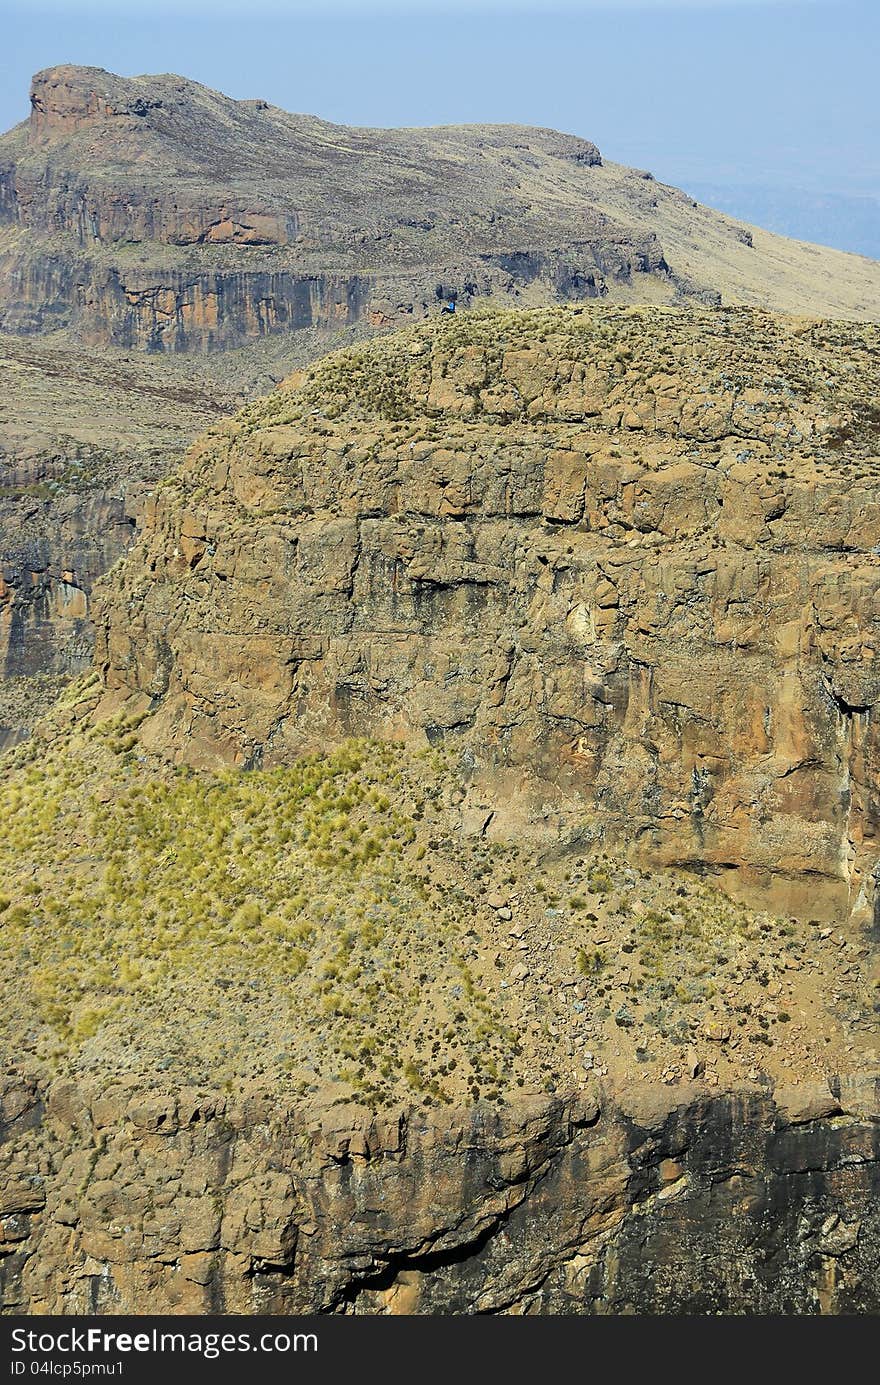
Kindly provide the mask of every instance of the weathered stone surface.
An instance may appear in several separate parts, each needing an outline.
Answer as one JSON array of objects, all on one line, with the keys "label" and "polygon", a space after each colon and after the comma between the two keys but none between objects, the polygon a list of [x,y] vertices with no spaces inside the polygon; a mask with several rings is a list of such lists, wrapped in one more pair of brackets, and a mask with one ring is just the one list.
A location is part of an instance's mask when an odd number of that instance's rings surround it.
[{"label": "weathered stone surface", "polygon": [[841,1107],[839,1099],[835,1097],[827,1081],[809,1081],[776,1088],[774,1096],[781,1119],[787,1124],[800,1124],[833,1116],[840,1113]]},{"label": "weathered stone surface", "polygon": [[[330,358],[198,443],[182,475],[146,503],[143,538],[100,593],[98,651],[105,692],[96,719],[118,705],[132,758],[88,791],[92,809],[135,787],[133,746],[184,762],[280,763],[358,733],[450,747],[459,775],[441,821],[461,852],[463,830],[585,854],[605,836],[652,860],[715,870],[730,887],[806,914],[872,915],[876,861],[877,426],[877,333],[745,312],[709,314],[608,310],[464,317]],[[550,1094],[421,1105],[293,1094],[287,1039],[274,1079],[241,1092],[174,1082],[95,1080],[97,1046],[62,1079],[45,1077],[24,995],[9,1012],[40,1080],[6,1074],[0,1093],[0,1301],[7,1312],[341,1312],[364,1313],[878,1312],[880,1130],[867,931],[799,926],[816,944],[775,948],[759,929],[757,969],[739,948],[713,952],[712,1034],[689,1026],[646,1078],[647,1049],[623,1062],[630,1035],[661,1031],[662,1015],[636,1012],[639,957],[629,917],[685,935],[686,884],[651,919],[656,898],[634,869],[614,928],[592,904],[615,885],[599,868],[574,882],[569,857],[561,863],[580,947],[616,944],[603,963],[602,1048],[578,1028],[590,956],[551,957],[557,906],[529,910],[516,875],[486,872],[478,912],[518,1004],[559,993],[567,1017],[546,1029],[606,1085],[575,1090],[572,1065]],[[790,970],[822,978],[836,1011],[825,1051],[858,1069],[833,1075],[803,1047],[809,986],[789,988]],[[9,934],[37,909],[30,875],[6,902]],[[93,878],[101,863],[76,821],[70,833]],[[776,1088],[753,1060],[766,1042],[772,1047]],[[35,846],[19,821],[21,870]]]},{"label": "weathered stone surface", "polygon": [[339,354],[196,445],[177,484],[164,488],[146,510],[144,536],[100,601],[98,660],[110,692],[153,699],[142,743],[179,759],[271,763],[353,733],[446,744],[462,755],[472,782],[461,816],[479,834],[622,842],[642,861],[700,867],[779,911],[817,917],[872,914],[877,862],[877,740],[880,499],[873,393],[877,386],[877,334],[742,311],[712,314],[602,309],[477,317],[418,329],[357,352]]},{"label": "weathered stone surface", "polygon": [[[0,143],[0,219],[28,230],[29,242],[0,257],[0,320],[8,330],[31,332],[66,324],[84,341],[174,351],[233,346],[256,336],[309,329],[331,333],[360,322],[373,329],[427,311],[439,276],[464,297],[537,288],[546,298],[588,298],[647,274],[674,285],[655,234],[615,223],[572,197],[602,160],[590,142],[550,132],[499,129],[390,132],[359,131],[287,114],[262,102],[235,102],[177,77],[123,79],[96,69],[61,67],[37,74],[32,83],[30,120]],[[517,200],[505,160],[520,160],[524,135],[530,157],[563,181],[562,214]],[[434,168],[444,188],[436,207],[425,205],[425,168]],[[115,253],[120,241],[150,248],[137,259]]]},{"label": "weathered stone surface", "polygon": [[[717,1096],[697,1087],[652,1089],[622,1105],[612,1090],[526,1097],[504,1108],[373,1114],[366,1108],[299,1108],[258,1090],[228,1104],[216,1094],[166,1093],[156,1103],[181,1115],[177,1127],[158,1135],[117,1102],[116,1119],[91,1124],[99,1095],[65,1089],[59,1103],[73,1120],[65,1132],[44,1116],[39,1092],[10,1075],[3,1080],[0,1191],[0,1292],[5,1312],[58,1313],[194,1312],[513,1313],[729,1312],[877,1312],[880,1186],[879,1127],[867,1118],[787,1117],[790,1102],[758,1089]],[[873,1073],[840,1078],[839,1086],[876,1080]]]}]

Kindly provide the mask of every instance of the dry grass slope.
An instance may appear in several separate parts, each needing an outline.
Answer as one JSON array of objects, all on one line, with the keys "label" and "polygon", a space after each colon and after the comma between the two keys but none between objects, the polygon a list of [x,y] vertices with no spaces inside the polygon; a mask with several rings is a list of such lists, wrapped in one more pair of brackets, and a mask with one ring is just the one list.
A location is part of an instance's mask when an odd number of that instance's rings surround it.
[{"label": "dry grass slope", "polygon": [[122,714],[90,726],[82,717],[96,703],[93,678],[68,688],[41,736],[5,756],[0,769],[0,965],[3,1045],[41,1073],[85,1071],[227,1084],[267,1074],[297,1093],[359,1099],[376,1106],[414,1096],[427,1105],[480,1098],[499,1101],[518,1088],[557,1090],[596,1070],[675,1076],[705,1064],[710,1078],[835,1061],[844,1045],[867,1045],[876,1027],[866,961],[859,949],[813,928],[748,911],[691,875],[648,875],[605,856],[541,860],[513,845],[461,838],[453,826],[463,786],[458,768],[442,753],[360,741],[273,771],[200,774],[153,763],[140,752],[137,719]]}]

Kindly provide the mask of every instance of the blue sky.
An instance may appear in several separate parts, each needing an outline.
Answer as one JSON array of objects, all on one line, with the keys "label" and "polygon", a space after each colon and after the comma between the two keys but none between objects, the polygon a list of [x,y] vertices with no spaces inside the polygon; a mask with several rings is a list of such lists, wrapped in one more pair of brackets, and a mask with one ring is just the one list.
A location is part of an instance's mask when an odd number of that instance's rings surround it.
[{"label": "blue sky", "polygon": [[361,125],[427,124],[466,121],[509,121],[554,126],[594,139],[607,157],[649,169],[664,180],[684,184],[762,184],[835,194],[880,195],[880,122],[876,70],[880,46],[880,4],[875,0],[566,0],[539,7],[530,0],[309,0],[0,0],[0,124],[4,129],[27,114],[27,87],[32,70],[70,60],[124,73],[176,71],[238,97],[262,97],[285,108]]}]

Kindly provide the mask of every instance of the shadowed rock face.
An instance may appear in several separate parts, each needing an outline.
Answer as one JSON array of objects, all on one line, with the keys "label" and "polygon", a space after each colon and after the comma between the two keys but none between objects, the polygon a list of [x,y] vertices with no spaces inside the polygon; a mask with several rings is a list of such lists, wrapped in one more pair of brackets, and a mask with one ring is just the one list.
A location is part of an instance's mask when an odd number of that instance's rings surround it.
[{"label": "shadowed rock face", "polygon": [[0,745],[21,738],[45,704],[44,689],[90,665],[93,644],[89,605],[92,584],[123,553],[133,534],[144,494],[160,479],[167,465],[205,426],[243,399],[194,371],[189,375],[176,368],[185,362],[139,362],[136,369],[118,355],[74,354],[58,347],[6,336],[0,345]]},{"label": "shadowed rock face", "polygon": [[260,101],[234,101],[177,76],[121,78],[98,69],[63,66],[38,73],[32,81],[30,119],[0,139],[0,328],[21,334],[68,328],[82,343],[174,352],[225,349],[271,333],[381,328],[424,317],[450,291],[464,304],[486,296],[532,304],[586,299],[748,301],[784,308],[868,318],[880,314],[880,275],[864,260],[751,232],[638,171],[606,164],[590,141],[554,131],[515,126],[465,126],[423,130],[371,130],[332,125],[313,117],[289,114]]},{"label": "shadowed rock face", "polygon": [[533,1096],[496,1111],[487,1105],[441,1114],[402,1108],[377,1115],[355,1106],[297,1108],[257,1088],[239,1100],[206,1091],[87,1090],[59,1080],[49,1090],[5,1077],[0,1123],[6,1157],[0,1196],[0,1285],[5,1311],[39,1313],[225,1312],[466,1313],[876,1313],[880,1308],[880,1163],[878,1078],[866,1074],[780,1088],[759,1087],[714,1096],[696,1086],[675,1091],[638,1084],[628,1092],[584,1091],[556,1098]]},{"label": "shadowed rock face", "polygon": [[873,397],[878,334],[754,314],[561,309],[440,323],[330,358],[208,436],[191,451],[182,479],[148,505],[143,537],[101,598],[97,656],[110,691],[146,697],[154,712],[141,734],[175,759],[275,763],[340,736],[366,733],[454,747],[472,778],[466,816],[475,832],[623,843],[643,861],[707,868],[785,913],[868,916],[873,906],[878,816],[876,730],[880,515]]},{"label": "shadowed rock face", "polygon": [[83,346],[111,345],[130,350],[210,351],[239,345],[244,340],[277,333],[318,329],[328,333],[352,326],[361,318],[368,289],[359,277],[259,272],[125,269],[96,267],[76,261],[32,259],[10,267],[7,283],[8,299],[2,324],[6,331],[24,334],[73,327]]}]

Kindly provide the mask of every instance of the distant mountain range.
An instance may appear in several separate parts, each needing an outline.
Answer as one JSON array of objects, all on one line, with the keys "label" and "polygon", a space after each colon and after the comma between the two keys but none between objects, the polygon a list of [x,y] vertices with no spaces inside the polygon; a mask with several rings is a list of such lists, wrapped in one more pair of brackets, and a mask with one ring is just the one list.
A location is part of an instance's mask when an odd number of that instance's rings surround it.
[{"label": "distant mountain range", "polygon": [[809,241],[880,260],[880,197],[828,192],[755,183],[716,183],[687,180],[687,189],[695,198],[747,222],[753,223],[777,234]]}]

